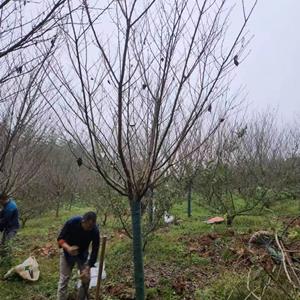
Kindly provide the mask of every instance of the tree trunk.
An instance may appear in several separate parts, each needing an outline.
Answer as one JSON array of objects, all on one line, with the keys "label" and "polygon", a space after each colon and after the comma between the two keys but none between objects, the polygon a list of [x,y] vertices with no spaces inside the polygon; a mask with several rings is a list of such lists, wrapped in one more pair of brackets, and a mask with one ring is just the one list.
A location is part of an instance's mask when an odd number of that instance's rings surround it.
[{"label": "tree trunk", "polygon": [[72,193],[70,198],[69,207],[69,211],[71,211],[74,200],[75,202],[75,197],[74,193]]},{"label": "tree trunk", "polygon": [[189,182],[188,185],[187,201],[188,203],[188,210],[187,208],[188,217],[191,217],[192,213],[192,182]]},{"label": "tree trunk", "polygon": [[60,204],[60,200],[59,196],[56,200],[56,208],[55,217],[58,217],[59,216]]},{"label": "tree trunk", "polygon": [[24,217],[19,219],[22,221],[21,222],[21,227],[24,228],[25,228],[25,226],[28,220],[28,218]]},{"label": "tree trunk", "polygon": [[136,295],[135,300],[145,300],[144,281],[144,273],[142,243],[141,220],[141,203],[139,199],[133,199],[131,202],[131,213],[132,221],[133,243],[133,251],[134,273],[135,287],[136,291]]},{"label": "tree trunk", "polygon": [[105,213],[104,214],[104,218],[102,222],[102,226],[105,226],[107,221],[107,215],[109,214]]},{"label": "tree trunk", "polygon": [[227,216],[227,223],[226,221],[227,226],[232,226],[235,216]]}]

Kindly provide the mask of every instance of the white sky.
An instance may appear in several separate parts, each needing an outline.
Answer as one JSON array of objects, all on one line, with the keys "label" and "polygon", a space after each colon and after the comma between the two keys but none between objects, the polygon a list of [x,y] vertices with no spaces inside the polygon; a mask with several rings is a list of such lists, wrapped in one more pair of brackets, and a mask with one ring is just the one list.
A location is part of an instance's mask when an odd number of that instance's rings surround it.
[{"label": "white sky", "polygon": [[300,0],[260,0],[249,24],[249,29],[255,36],[250,46],[251,54],[244,63],[240,65],[236,79],[238,85],[246,85],[246,90],[248,93],[247,101],[250,102],[249,109],[251,111],[274,109],[276,110],[281,121],[286,122],[290,122],[296,117],[300,118],[300,14]]},{"label": "white sky", "polygon": [[[277,111],[279,119],[285,122],[289,122],[300,116],[300,0],[258,0],[258,4],[248,26],[250,32],[254,34],[254,38],[249,47],[251,51],[250,55],[244,63],[240,64],[235,81],[236,87],[242,86],[246,86],[245,90],[248,94],[247,99],[250,111],[263,111],[272,109]],[[249,1],[253,4],[253,0]]]}]

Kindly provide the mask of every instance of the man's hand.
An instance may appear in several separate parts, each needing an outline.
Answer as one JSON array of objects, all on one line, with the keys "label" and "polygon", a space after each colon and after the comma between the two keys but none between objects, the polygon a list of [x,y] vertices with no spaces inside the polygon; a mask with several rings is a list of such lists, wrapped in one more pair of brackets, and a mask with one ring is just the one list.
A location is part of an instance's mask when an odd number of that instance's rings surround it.
[{"label": "man's hand", "polygon": [[79,251],[78,252],[79,247],[75,245],[71,246],[66,243],[65,242],[62,246],[62,247],[66,252],[72,256],[74,256],[78,255]]},{"label": "man's hand", "polygon": [[71,256],[75,256],[78,255],[79,251],[78,252],[79,247],[74,245],[75,246],[69,246],[69,249],[67,251]]},{"label": "man's hand", "polygon": [[88,283],[90,280],[90,268],[91,267],[87,266],[82,270],[81,269],[80,277],[83,283]]}]

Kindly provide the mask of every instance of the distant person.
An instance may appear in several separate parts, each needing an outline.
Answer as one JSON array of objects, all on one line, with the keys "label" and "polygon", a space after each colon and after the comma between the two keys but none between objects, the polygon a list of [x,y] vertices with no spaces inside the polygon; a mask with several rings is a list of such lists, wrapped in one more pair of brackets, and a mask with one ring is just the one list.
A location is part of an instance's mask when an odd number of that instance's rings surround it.
[{"label": "distant person", "polygon": [[[93,212],[88,212],[81,216],[74,217],[67,221],[63,227],[57,239],[59,245],[63,250],[60,256],[60,277],[58,287],[58,294],[57,296],[58,300],[66,300],[68,297],[68,283],[75,263],[80,272],[80,276],[82,281],[81,287],[79,291],[78,298],[80,300],[86,299],[87,291],[89,287],[90,277],[90,268],[93,267],[97,259],[100,239],[99,235],[99,231],[96,225],[96,221],[97,215]],[[88,260],[89,255],[88,251],[90,243],[92,243],[92,251]]]},{"label": "distant person", "polygon": [[16,234],[20,226],[19,225],[18,210],[15,201],[4,192],[0,192],[0,203],[3,208],[0,212],[0,231],[3,232],[1,241],[0,243],[3,245],[9,240],[13,238]]}]

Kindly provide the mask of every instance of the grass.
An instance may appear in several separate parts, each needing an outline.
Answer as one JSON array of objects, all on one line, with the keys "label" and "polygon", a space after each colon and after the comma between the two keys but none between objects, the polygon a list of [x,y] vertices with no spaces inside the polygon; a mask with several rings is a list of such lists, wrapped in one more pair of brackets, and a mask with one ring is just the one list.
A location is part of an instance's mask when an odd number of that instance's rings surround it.
[{"label": "grass", "polygon": [[[213,227],[202,222],[211,215],[209,211],[193,203],[192,217],[188,219],[185,203],[174,205],[171,212],[177,218],[178,224],[170,225],[157,231],[147,246],[145,253],[145,268],[147,292],[147,299],[194,299],[232,299],[244,299],[245,291],[245,278],[246,274],[244,268],[239,275],[231,263],[235,256],[230,249],[235,241],[228,233],[228,228],[223,224]],[[119,229],[115,221],[109,217],[107,225],[101,232],[109,235],[106,262],[107,279],[104,283],[103,288],[105,295],[104,299],[130,299],[133,293],[132,280],[131,241],[127,238],[118,236]],[[56,237],[62,225],[69,217],[80,214],[92,208],[84,207],[73,207],[71,211],[63,210],[57,219],[52,212],[33,220],[29,220],[25,228],[20,230],[14,242],[11,265],[13,266],[23,261],[37,249],[49,244],[56,245]],[[35,283],[24,282],[16,276],[7,281],[1,279],[0,288],[0,300],[24,299],[29,300],[56,299],[56,293],[58,278],[58,253],[51,257],[47,257],[36,254],[41,273],[39,281]],[[235,218],[233,230],[238,234],[245,234],[256,230],[269,229],[274,226],[279,216],[288,215],[295,215],[298,208],[298,202],[291,202],[278,204],[263,216],[243,216]],[[205,256],[193,251],[193,245],[201,247],[201,238],[207,235],[216,235],[217,237],[213,242],[215,252],[213,256]],[[0,269],[0,276],[4,275],[10,266],[1,264]],[[297,239],[299,234],[294,234]]]}]

